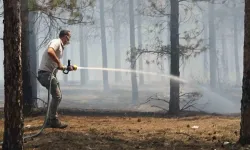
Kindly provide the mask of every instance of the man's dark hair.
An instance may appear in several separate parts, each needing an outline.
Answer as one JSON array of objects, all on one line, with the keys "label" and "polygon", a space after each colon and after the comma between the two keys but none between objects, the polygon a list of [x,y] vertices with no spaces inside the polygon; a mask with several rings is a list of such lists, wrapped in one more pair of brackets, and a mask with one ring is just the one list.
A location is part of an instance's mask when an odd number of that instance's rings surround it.
[{"label": "man's dark hair", "polygon": [[67,30],[61,30],[59,34],[59,38],[60,38],[66,35],[69,35],[69,32],[71,31]]}]

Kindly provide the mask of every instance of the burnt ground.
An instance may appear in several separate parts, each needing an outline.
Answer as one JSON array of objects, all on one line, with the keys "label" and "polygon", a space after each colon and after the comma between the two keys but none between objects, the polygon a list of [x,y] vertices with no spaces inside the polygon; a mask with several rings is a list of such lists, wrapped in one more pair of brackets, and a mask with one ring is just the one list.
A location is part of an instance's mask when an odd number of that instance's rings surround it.
[{"label": "burnt ground", "polygon": [[[217,149],[241,149],[235,145],[239,137],[240,119],[239,115],[222,116],[222,115],[198,113],[194,112],[184,112],[178,116],[173,116],[163,113],[124,112],[98,111],[92,110],[86,111],[60,110],[60,119],[68,123],[69,127],[65,129],[56,129],[46,128],[40,136],[25,141],[25,149],[30,150],[77,150],[81,149],[86,150],[114,150],[118,149],[131,150],[136,149],[159,150],[173,149],[178,150],[196,150],[201,149],[206,150]],[[38,132],[43,122],[44,116],[39,113],[33,113],[35,115],[25,118],[25,135]],[[0,122],[0,132],[3,132],[3,119]]]},{"label": "burnt ground", "polygon": [[[130,101],[131,91],[124,91],[126,90],[104,93],[97,90],[70,88],[63,88],[63,100],[62,105],[66,108],[59,111],[61,119],[69,124],[69,127],[65,129],[45,129],[41,135],[35,138],[25,141],[25,150],[103,150],[131,150],[135,149],[158,150],[174,150],[207,150],[234,149],[239,150],[240,148],[235,144],[239,138],[240,120],[239,114],[229,115],[208,114],[206,113],[185,111],[177,116],[172,116],[164,112],[158,112],[148,111],[152,108],[146,107],[141,111],[121,111],[124,107],[129,105]],[[25,118],[25,135],[38,132],[43,122],[45,110],[37,110],[32,112],[32,115]],[[140,98],[142,102],[149,96],[156,93],[159,90],[154,88],[152,91],[146,90],[140,92]],[[3,123],[3,118],[0,121],[0,141],[2,141]],[[46,99],[46,92],[41,98]],[[214,104],[220,107],[222,105]],[[111,109],[116,108],[117,111]],[[233,98],[236,100],[239,98]],[[162,106],[161,102],[159,105]]]}]

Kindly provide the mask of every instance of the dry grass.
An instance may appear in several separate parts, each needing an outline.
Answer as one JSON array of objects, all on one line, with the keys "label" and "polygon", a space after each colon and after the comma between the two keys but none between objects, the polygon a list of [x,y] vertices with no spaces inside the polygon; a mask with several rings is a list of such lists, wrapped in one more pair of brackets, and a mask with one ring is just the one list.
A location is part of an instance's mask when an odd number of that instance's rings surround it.
[{"label": "dry grass", "polygon": [[[68,129],[45,129],[44,133],[38,137],[25,142],[25,149],[29,150],[81,150],[79,149],[88,150],[116,150],[124,149],[131,150],[135,149],[158,150],[174,149],[176,150],[217,149],[229,149],[222,146],[225,141],[234,143],[237,141],[239,132],[240,119],[236,117],[203,116],[179,118],[174,119],[172,118],[158,118],[144,117],[140,118],[120,117],[91,117],[61,116],[61,119],[69,124]],[[25,128],[25,134],[37,132],[43,122],[44,117],[35,117],[25,119],[25,126],[30,125],[32,126],[29,128]],[[0,121],[0,133],[3,126],[3,121]],[[199,126],[199,129],[192,129],[192,126]]]}]

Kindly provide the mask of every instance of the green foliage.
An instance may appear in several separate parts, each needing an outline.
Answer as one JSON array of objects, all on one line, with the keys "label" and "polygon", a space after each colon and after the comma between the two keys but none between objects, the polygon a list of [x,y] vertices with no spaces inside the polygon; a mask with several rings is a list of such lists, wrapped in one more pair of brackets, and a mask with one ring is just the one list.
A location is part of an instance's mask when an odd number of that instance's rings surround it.
[{"label": "green foliage", "polygon": [[43,11],[47,9],[48,9],[52,10],[58,8],[56,7],[64,6],[65,8],[66,1],[64,0],[51,0],[45,3],[41,4],[40,5],[38,0],[28,0],[29,5],[28,9],[29,7],[29,11]]},{"label": "green foliage", "polygon": [[[65,23],[70,24],[74,24],[83,22],[87,22],[88,21],[83,21],[84,19],[89,20],[93,19],[92,18],[91,15],[86,15],[86,18],[84,18],[83,14],[86,10],[91,11],[87,8],[93,8],[95,4],[95,0],[50,0],[46,2],[41,3],[41,1],[37,0],[28,0],[29,4],[28,7],[29,11],[33,11],[40,12],[44,14],[48,15],[48,17],[59,20],[65,24]],[[59,17],[59,16],[63,16],[64,17]]]},{"label": "green foliage", "polygon": [[38,8],[36,8],[37,4],[36,6],[36,1],[34,0],[29,0],[28,3],[28,7],[29,11],[34,11]]}]

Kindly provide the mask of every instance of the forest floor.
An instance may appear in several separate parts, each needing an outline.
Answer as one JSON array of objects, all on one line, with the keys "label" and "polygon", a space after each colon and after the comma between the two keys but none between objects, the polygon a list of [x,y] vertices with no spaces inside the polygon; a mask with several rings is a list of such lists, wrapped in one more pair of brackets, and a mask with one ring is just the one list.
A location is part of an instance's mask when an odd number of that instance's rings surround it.
[{"label": "forest floor", "polygon": [[[83,116],[72,116],[64,114],[65,115],[60,115],[60,119],[68,123],[69,126],[65,129],[56,129],[46,128],[41,135],[25,142],[25,150],[102,150],[131,150],[135,149],[158,150],[197,150],[204,149],[202,150],[241,149],[235,145],[239,137],[240,121],[240,116],[199,115],[186,117],[145,117],[113,116],[94,116],[89,115]],[[44,116],[34,116],[25,119],[25,135],[38,132],[43,122]],[[3,119],[0,120],[0,139],[2,139],[3,125]]]}]

